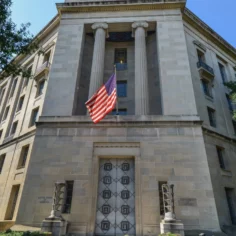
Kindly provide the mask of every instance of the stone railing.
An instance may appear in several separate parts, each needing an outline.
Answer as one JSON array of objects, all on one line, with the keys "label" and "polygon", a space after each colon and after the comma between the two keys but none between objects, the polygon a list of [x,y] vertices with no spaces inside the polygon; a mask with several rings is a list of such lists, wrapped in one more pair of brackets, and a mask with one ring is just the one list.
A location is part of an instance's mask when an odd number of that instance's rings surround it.
[{"label": "stone railing", "polygon": [[36,70],[35,77],[42,73],[43,71],[48,70],[49,70],[51,64],[49,64],[51,63],[47,61],[45,62]]}]

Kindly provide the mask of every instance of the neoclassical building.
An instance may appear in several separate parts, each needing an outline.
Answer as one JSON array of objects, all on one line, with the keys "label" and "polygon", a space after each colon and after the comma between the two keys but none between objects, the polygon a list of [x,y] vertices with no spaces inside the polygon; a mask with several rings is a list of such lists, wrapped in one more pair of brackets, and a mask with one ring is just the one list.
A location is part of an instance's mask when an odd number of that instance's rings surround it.
[{"label": "neoclassical building", "polygon": [[[6,78],[0,82],[0,229],[13,226],[13,229],[40,229],[43,220],[49,216],[52,208],[55,182],[65,183],[63,198],[61,202],[60,211],[64,219],[68,222],[67,233],[80,236],[122,235],[157,236],[160,232],[160,223],[163,217],[162,183],[174,184],[175,214],[184,225],[186,236],[194,232],[217,232],[223,235],[235,235],[236,213],[236,200],[235,196],[236,180],[236,125],[232,118],[233,105],[230,100],[228,89],[224,86],[224,82],[236,80],[236,49],[228,43],[195,15],[185,7],[187,0],[155,0],[151,1],[121,0],[67,0],[57,4],[58,14],[37,36],[40,40],[40,47],[45,53],[41,55],[36,54],[25,56],[20,55],[15,58],[19,63],[32,69],[32,79],[25,79],[20,76]],[[114,111],[97,124],[93,124],[86,110],[85,103],[113,72],[115,63],[117,71],[118,114]]]}]

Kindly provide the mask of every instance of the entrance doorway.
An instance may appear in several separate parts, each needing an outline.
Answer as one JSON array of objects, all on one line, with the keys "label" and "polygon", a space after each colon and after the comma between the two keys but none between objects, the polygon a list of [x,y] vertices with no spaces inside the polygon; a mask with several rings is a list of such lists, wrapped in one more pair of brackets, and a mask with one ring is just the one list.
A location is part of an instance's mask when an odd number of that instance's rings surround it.
[{"label": "entrance doorway", "polygon": [[103,235],[116,236],[128,234],[130,236],[135,235],[135,190],[134,186],[135,182],[134,175],[134,159],[125,159],[107,158],[105,159],[100,159],[99,168],[99,177],[97,203],[97,208],[95,228],[95,235]]}]

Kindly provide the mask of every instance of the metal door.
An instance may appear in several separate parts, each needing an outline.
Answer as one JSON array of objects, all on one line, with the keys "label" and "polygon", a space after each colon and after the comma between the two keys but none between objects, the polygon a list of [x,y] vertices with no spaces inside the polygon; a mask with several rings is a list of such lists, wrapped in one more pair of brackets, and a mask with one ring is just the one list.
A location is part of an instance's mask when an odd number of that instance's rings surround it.
[{"label": "metal door", "polygon": [[104,235],[115,236],[128,234],[130,236],[135,235],[135,211],[134,172],[134,159],[118,159],[112,158],[110,159],[100,159],[99,172],[98,197],[97,198],[97,211],[95,229],[95,235]]}]

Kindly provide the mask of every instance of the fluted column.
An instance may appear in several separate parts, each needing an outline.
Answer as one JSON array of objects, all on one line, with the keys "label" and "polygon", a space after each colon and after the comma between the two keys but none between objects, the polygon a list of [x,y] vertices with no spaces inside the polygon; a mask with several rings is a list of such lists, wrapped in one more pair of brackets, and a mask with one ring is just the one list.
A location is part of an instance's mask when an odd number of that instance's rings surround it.
[{"label": "fluted column", "polygon": [[89,97],[90,98],[97,90],[102,84],[103,83],[104,67],[105,46],[105,43],[108,26],[106,23],[93,23],[92,28],[95,32],[95,38],[93,56],[91,73],[90,78]]},{"label": "fluted column", "polygon": [[135,22],[131,25],[134,31],[135,43],[135,114],[138,115],[147,115],[149,111],[148,85],[147,61],[146,44],[146,32],[145,28],[149,27],[147,22]]}]

